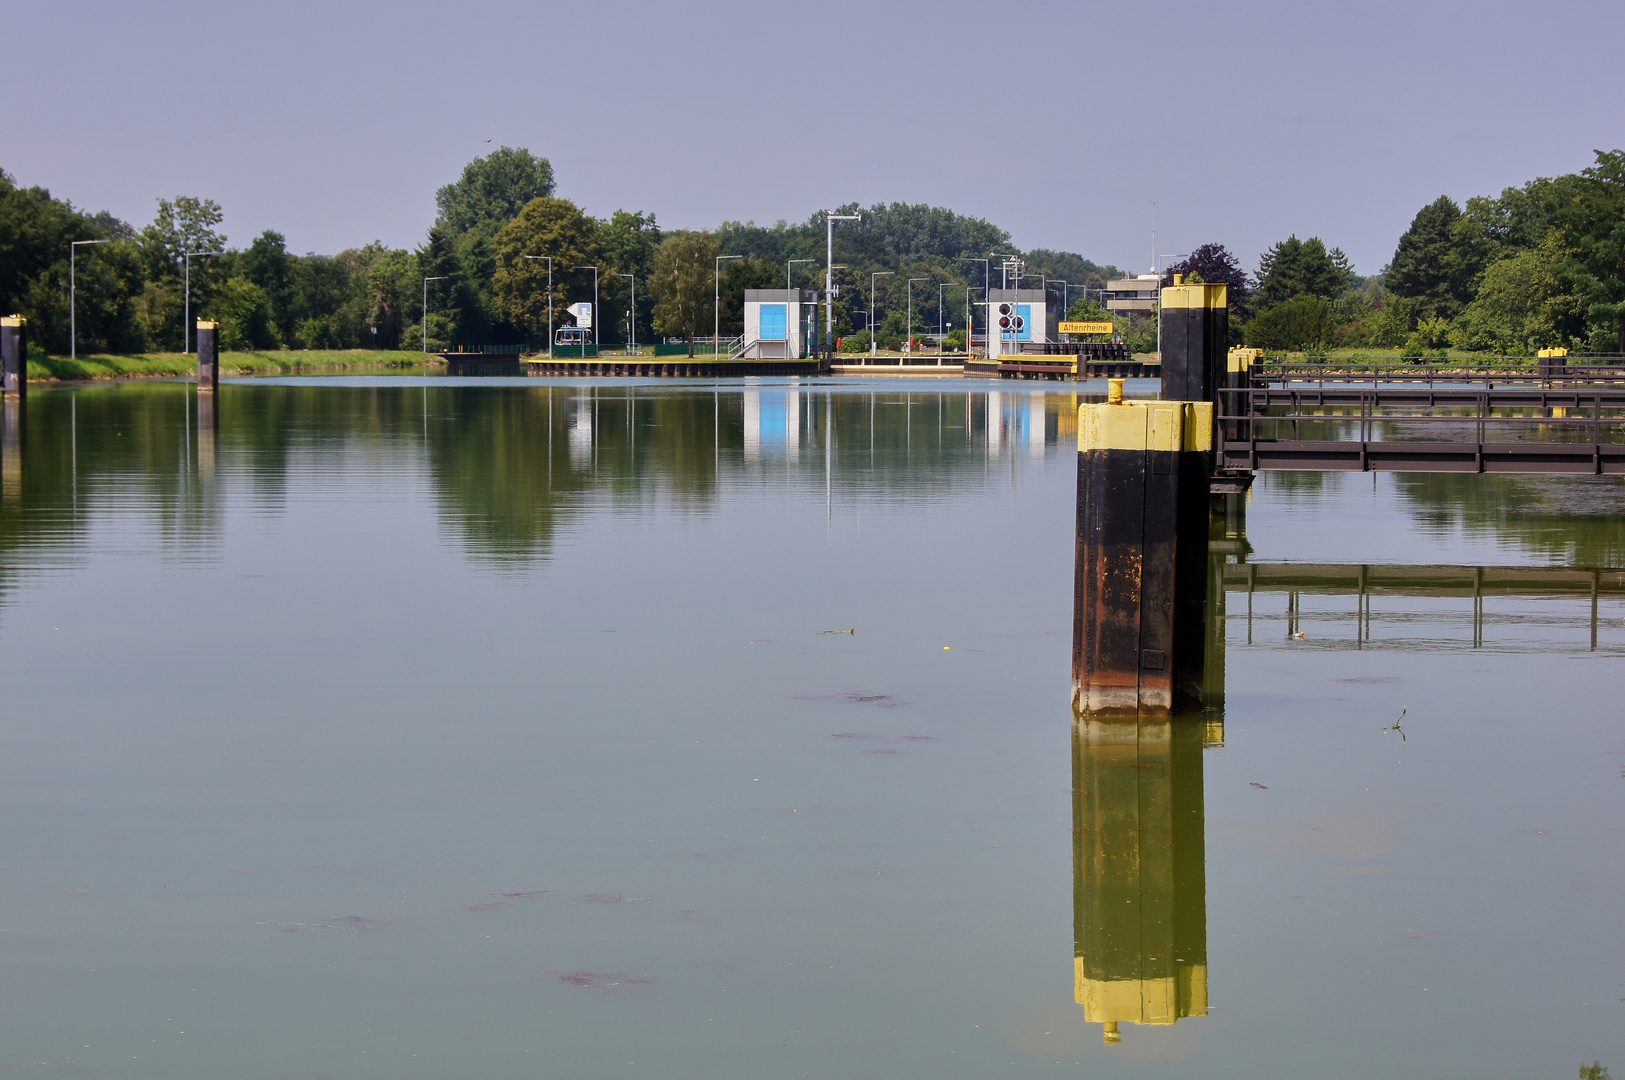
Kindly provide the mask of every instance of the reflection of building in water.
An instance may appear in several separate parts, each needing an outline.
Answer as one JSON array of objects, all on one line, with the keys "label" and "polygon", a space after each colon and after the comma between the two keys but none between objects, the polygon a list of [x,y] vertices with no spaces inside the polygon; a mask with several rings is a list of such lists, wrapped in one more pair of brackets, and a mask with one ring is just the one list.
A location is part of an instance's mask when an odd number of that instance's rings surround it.
[{"label": "reflection of building in water", "polygon": [[1074,724],[1074,848],[1075,996],[1089,1022],[1103,1024],[1107,1043],[1119,1042],[1119,1023],[1166,1025],[1207,1012],[1207,977],[1202,746],[1213,725],[1194,720],[1078,720]]},{"label": "reflection of building in water", "polygon": [[1040,460],[1044,457],[1046,424],[1046,392],[1042,390],[1029,391],[1027,415],[1027,430],[1030,456]]},{"label": "reflection of building in water", "polygon": [[743,449],[746,460],[756,460],[765,452],[783,452],[789,461],[798,460],[801,437],[802,395],[798,389],[747,389],[743,395]]},{"label": "reflection of building in water", "polygon": [[575,406],[568,433],[569,456],[572,466],[582,468],[590,464],[592,455],[594,400],[586,395],[578,395],[575,399]]}]

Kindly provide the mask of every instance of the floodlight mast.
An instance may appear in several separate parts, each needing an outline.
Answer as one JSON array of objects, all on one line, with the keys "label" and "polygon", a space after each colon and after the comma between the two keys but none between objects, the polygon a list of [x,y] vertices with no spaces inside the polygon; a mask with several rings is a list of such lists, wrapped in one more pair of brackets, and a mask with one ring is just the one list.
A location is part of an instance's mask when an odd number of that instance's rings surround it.
[{"label": "floodlight mast", "polygon": [[635,276],[631,273],[613,273],[609,276],[616,276],[627,277],[631,283],[631,298],[628,317],[629,335],[629,341],[628,356],[637,354],[635,323]]},{"label": "floodlight mast", "polygon": [[893,276],[895,272],[872,272],[871,277],[871,287],[870,312],[869,316],[871,343],[871,360],[877,356],[877,350],[878,330],[876,324],[877,303],[876,298],[876,277],[881,276]]},{"label": "floodlight mast", "polygon": [[743,255],[721,255],[716,258],[714,270],[714,309],[713,358],[714,362],[720,359],[719,329],[720,325],[720,262],[731,259],[743,258]]},{"label": "floodlight mast", "polygon": [[593,345],[596,353],[599,343],[599,325],[600,321],[599,302],[599,289],[598,285],[599,269],[596,265],[576,265],[571,269],[588,269],[592,271],[594,276],[593,331]]},{"label": "floodlight mast", "polygon": [[848,215],[826,214],[827,233],[826,242],[826,280],[825,301],[826,313],[825,348],[831,349],[833,338],[833,309],[832,300],[833,278],[833,220],[845,220],[862,221],[861,215]]}]

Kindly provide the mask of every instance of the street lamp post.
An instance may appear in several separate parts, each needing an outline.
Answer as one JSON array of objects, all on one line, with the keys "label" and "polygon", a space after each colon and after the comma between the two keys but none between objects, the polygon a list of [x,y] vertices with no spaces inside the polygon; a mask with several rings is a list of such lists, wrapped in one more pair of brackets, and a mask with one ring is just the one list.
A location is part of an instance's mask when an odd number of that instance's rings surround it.
[{"label": "street lamp post", "polygon": [[928,277],[908,278],[907,290],[908,300],[908,312],[906,326],[908,354],[913,356],[912,319],[912,284],[916,281],[928,281],[933,279]]},{"label": "street lamp post", "polygon": [[[970,340],[977,329],[977,321],[970,311],[970,293],[977,291],[977,286],[968,283],[965,287],[965,356],[970,356]],[[981,299],[988,299],[988,292],[984,286],[981,290]],[[986,328],[983,328],[983,333],[986,333]]]},{"label": "street lamp post", "polygon": [[825,349],[833,351],[833,220],[848,220],[861,221],[861,215],[844,215],[826,214],[827,233],[826,244],[825,337]]},{"label": "street lamp post", "polygon": [[635,325],[635,276],[630,273],[612,273],[611,276],[627,277],[631,284],[631,297],[628,316],[629,338],[628,355],[634,355],[637,351]]},{"label": "street lamp post", "polygon": [[730,259],[743,258],[743,255],[722,255],[717,257],[714,269],[714,303],[713,307],[714,317],[713,352],[714,361],[720,357],[719,339],[720,331],[720,262]]},{"label": "street lamp post", "polygon": [[787,292],[791,287],[791,265],[795,263],[811,263],[817,260],[810,258],[805,259],[795,259],[787,260],[787,269],[786,286]]},{"label": "street lamp post", "polygon": [[427,300],[427,283],[434,280],[449,280],[449,275],[425,277],[423,283],[422,328],[422,351],[427,355],[427,319],[428,315]]},{"label": "street lamp post", "polygon": [[76,359],[76,249],[79,245],[111,243],[111,239],[74,241],[70,243],[70,359]]},{"label": "street lamp post", "polygon": [[551,257],[534,255],[523,255],[522,258],[530,260],[545,260],[548,265],[548,308],[549,312],[548,325],[548,354],[549,360],[553,360],[554,319],[553,310],[552,279],[553,261]]},{"label": "street lamp post", "polygon": [[876,325],[877,300],[875,290],[876,286],[875,279],[879,276],[891,276],[896,272],[872,272],[871,277],[870,323],[871,343],[871,359],[875,358],[877,354],[878,329]]},{"label": "street lamp post", "polygon": [[[972,287],[961,283],[953,282],[939,283],[939,338],[943,333],[942,325],[944,312],[942,297],[943,291],[948,287],[961,287],[966,289],[966,297],[967,319],[966,327],[967,331],[967,353],[969,338],[969,317],[970,313],[969,304],[969,292]],[[939,340],[939,352],[942,351],[942,344]],[[947,327],[951,332],[951,322]]]},{"label": "street lamp post", "polygon": [[1002,266],[1001,271],[1003,279],[1002,286],[1007,289],[1011,287],[1008,280],[1011,269],[1015,270],[1017,278],[1015,288],[1019,290],[1022,273],[1019,253],[1008,253],[990,252],[990,256],[1003,258],[1005,261]]},{"label": "street lamp post", "polygon": [[575,269],[591,269],[594,275],[593,325],[595,354],[599,345],[599,325],[601,321],[599,307],[598,267],[592,266],[579,265],[571,267]]},{"label": "street lamp post", "polygon": [[189,311],[189,269],[191,257],[205,257],[223,254],[220,250],[209,252],[183,252],[184,272],[183,297],[183,353],[191,353],[191,325]]}]

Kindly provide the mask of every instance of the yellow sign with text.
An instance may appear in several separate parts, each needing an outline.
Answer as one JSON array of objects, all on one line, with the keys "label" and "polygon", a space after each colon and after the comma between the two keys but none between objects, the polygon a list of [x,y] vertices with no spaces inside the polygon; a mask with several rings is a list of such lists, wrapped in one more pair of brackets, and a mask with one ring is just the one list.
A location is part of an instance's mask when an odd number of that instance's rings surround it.
[{"label": "yellow sign with text", "polygon": [[1058,325],[1058,332],[1065,334],[1108,334],[1114,332],[1114,324],[1110,322],[1077,322],[1061,321]]}]

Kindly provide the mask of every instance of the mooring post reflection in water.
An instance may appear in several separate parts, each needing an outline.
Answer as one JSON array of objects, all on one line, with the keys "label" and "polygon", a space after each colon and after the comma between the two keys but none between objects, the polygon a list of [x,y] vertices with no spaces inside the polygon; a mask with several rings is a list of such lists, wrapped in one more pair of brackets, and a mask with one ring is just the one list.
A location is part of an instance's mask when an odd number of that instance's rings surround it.
[{"label": "mooring post reflection in water", "polygon": [[216,437],[218,430],[218,420],[216,408],[216,394],[209,392],[197,393],[197,466],[199,482],[207,489],[212,490],[216,463]]},{"label": "mooring post reflection in water", "polygon": [[1202,749],[1205,741],[1222,736],[1222,724],[1199,716],[1168,719],[1075,718],[1073,732],[1073,817],[1075,957],[1075,997],[1089,1023],[1101,1023],[1106,1043],[1120,1042],[1119,1024],[1166,1025],[1207,1012],[1208,988]]},{"label": "mooring post reflection in water", "polygon": [[0,403],[0,495],[8,505],[20,502],[22,492],[24,439],[24,401],[17,397],[5,397]]}]

